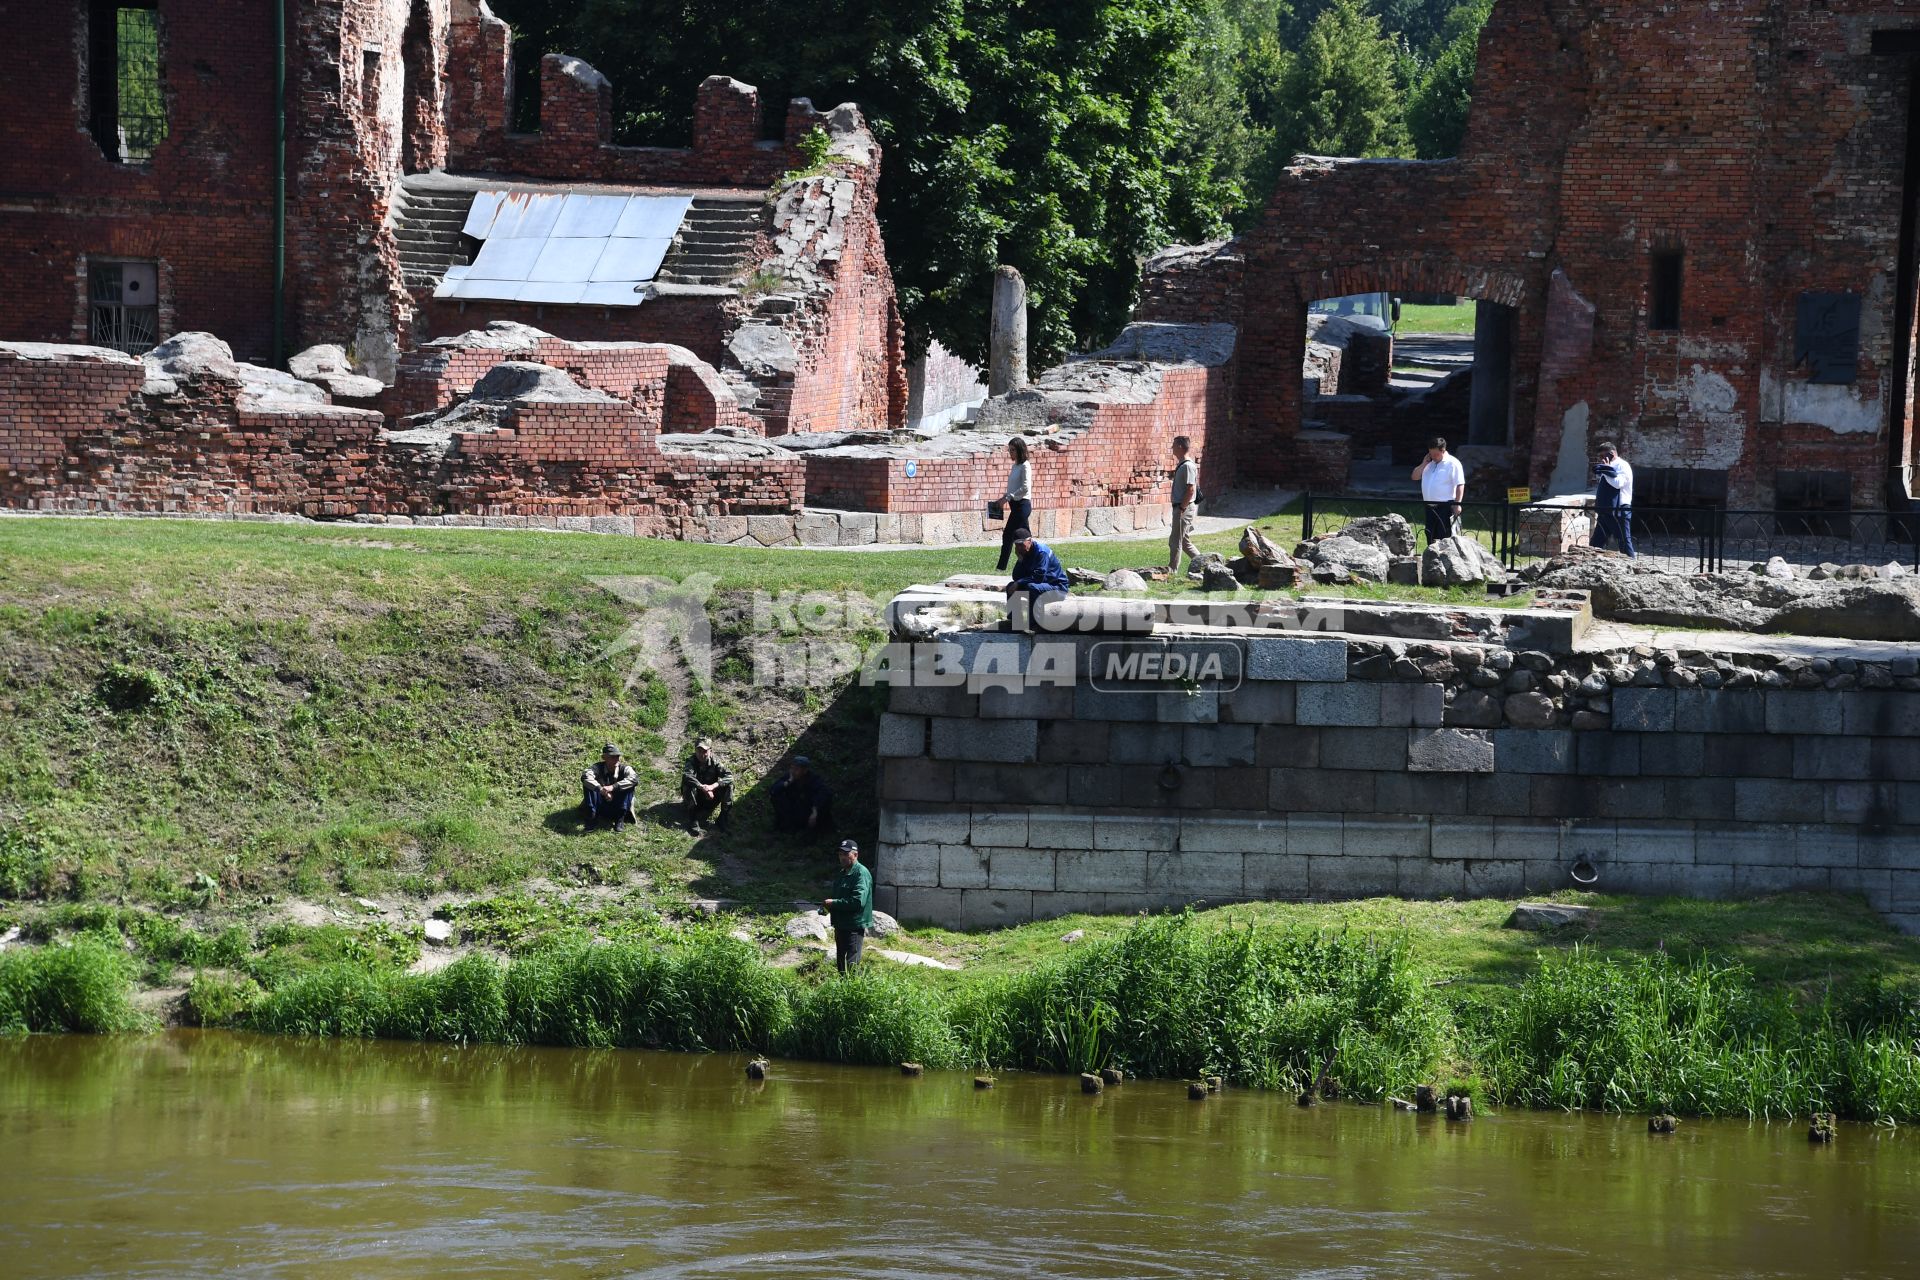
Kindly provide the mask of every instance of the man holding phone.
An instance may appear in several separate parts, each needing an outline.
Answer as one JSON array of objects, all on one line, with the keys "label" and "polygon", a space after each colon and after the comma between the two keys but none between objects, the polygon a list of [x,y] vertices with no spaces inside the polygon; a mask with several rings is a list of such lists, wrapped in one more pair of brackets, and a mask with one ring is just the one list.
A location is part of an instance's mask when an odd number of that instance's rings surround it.
[{"label": "man holding phone", "polygon": [[1428,545],[1457,535],[1465,487],[1464,468],[1458,459],[1449,453],[1446,439],[1436,436],[1429,441],[1427,458],[1413,471],[1413,479],[1420,483],[1426,513],[1425,522]]},{"label": "man holding phone", "polygon": [[1621,551],[1629,558],[1637,557],[1631,533],[1634,481],[1632,468],[1619,454],[1613,442],[1602,442],[1597,449],[1593,473],[1596,483],[1596,525],[1590,541],[1594,548],[1605,548],[1610,541],[1617,542]]}]

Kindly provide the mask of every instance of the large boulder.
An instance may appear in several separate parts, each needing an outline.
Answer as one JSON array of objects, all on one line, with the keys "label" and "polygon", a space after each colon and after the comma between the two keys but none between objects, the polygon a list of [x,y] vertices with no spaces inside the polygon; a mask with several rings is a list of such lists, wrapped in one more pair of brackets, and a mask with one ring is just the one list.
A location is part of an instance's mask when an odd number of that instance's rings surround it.
[{"label": "large boulder", "polygon": [[1506,571],[1496,556],[1479,542],[1464,536],[1456,536],[1430,544],[1422,557],[1420,578],[1424,585],[1446,587],[1468,585],[1485,582],[1503,582],[1506,578]]},{"label": "large boulder", "polygon": [[1587,590],[1598,617],[1637,624],[1869,640],[1920,641],[1920,587],[1912,577],[1890,580],[1812,580],[1774,577],[1749,572],[1683,576],[1612,555],[1559,558],[1545,565],[1534,578],[1537,588]]},{"label": "large boulder", "polygon": [[1414,554],[1417,545],[1415,532],[1407,520],[1398,514],[1384,516],[1358,518],[1336,531],[1335,536],[1370,543],[1380,547],[1393,556],[1404,556]]},{"label": "large boulder", "polygon": [[1311,566],[1315,580],[1328,579],[1338,581],[1347,576],[1377,582],[1385,582],[1393,554],[1376,542],[1346,536],[1342,533],[1326,535],[1299,545],[1295,556]]},{"label": "large boulder", "polygon": [[1259,529],[1250,525],[1244,531],[1239,545],[1242,556],[1258,565],[1263,565],[1279,563],[1287,559],[1286,554]]},{"label": "large boulder", "polygon": [[1115,569],[1104,577],[1101,584],[1104,589],[1114,591],[1145,591],[1148,585],[1145,579],[1133,569]]}]

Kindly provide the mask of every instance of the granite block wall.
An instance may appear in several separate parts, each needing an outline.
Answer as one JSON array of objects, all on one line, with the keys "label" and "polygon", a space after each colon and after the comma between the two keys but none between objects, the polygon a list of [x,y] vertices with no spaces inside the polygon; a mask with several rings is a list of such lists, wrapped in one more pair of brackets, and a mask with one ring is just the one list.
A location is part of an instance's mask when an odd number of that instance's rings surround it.
[{"label": "granite block wall", "polygon": [[[1096,687],[1097,645],[1079,640],[1073,688],[896,687],[879,731],[881,832],[875,868],[879,906],[904,918],[978,929],[1081,911],[1120,912],[1242,900],[1509,896],[1574,887],[1576,866],[1606,891],[1720,898],[1807,889],[1859,894],[1903,928],[1920,932],[1920,691],[1913,677],[1870,671],[1821,675],[1815,687],[1794,687],[1801,670],[1772,663],[1742,687],[1683,687],[1691,667],[1669,667],[1675,686],[1612,688],[1604,717],[1578,691],[1540,728],[1460,725],[1459,706],[1479,720],[1487,693],[1425,663],[1378,663],[1379,644],[1321,635],[1233,638],[1246,652],[1242,679],[1209,686]],[[1582,655],[1554,663],[1631,665],[1634,655]],[[1005,636],[982,643],[1035,644]]]}]

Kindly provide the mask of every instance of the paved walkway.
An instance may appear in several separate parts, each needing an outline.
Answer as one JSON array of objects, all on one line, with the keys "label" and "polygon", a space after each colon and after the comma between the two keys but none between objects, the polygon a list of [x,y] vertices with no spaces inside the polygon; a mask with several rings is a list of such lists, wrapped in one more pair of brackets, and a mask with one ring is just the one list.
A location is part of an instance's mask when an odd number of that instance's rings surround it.
[{"label": "paved walkway", "polygon": [[[1198,516],[1195,522],[1195,537],[1230,531],[1272,516],[1298,497],[1299,491],[1277,489],[1262,491],[1233,491],[1205,503],[1206,509],[1216,514]],[[983,548],[997,549],[1002,541],[996,536],[987,540],[944,543],[877,543],[847,546],[792,546],[768,549],[813,552],[891,552],[921,550]],[[1109,542],[1133,542],[1165,544],[1168,531],[1135,531],[1098,537],[1081,537],[1060,539],[1048,544],[1056,547]]]},{"label": "paved walkway", "polygon": [[1786,657],[1843,658],[1885,663],[1894,658],[1914,658],[1917,646],[1907,643],[1721,631],[1679,630],[1596,620],[1576,646],[1577,651],[1613,651],[1644,645],[1659,650],[1716,653],[1755,653]]}]

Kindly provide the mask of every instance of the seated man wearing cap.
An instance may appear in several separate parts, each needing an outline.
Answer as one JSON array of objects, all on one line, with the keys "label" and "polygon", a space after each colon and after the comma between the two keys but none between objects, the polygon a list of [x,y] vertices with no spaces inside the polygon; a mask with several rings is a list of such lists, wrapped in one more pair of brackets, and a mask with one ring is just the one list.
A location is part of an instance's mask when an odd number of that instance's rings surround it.
[{"label": "seated man wearing cap", "polygon": [[625,762],[618,747],[609,742],[604,746],[601,760],[583,773],[583,804],[588,816],[588,826],[592,825],[609,818],[616,831],[623,820],[629,825],[634,825],[633,801],[638,776],[633,767]]},{"label": "seated man wearing cap", "polygon": [[809,758],[805,756],[795,756],[789,765],[787,775],[774,783],[771,791],[775,830],[815,834],[831,827],[831,792],[823,780],[813,772]]},{"label": "seated man wearing cap", "polygon": [[839,872],[828,886],[829,895],[822,904],[829,917],[835,935],[837,968],[843,974],[858,964],[862,956],[865,934],[873,925],[871,873],[860,863],[857,843],[849,838],[841,842],[839,848]]},{"label": "seated man wearing cap", "polygon": [[1070,585],[1066,572],[1057,557],[1047,545],[1038,541],[1027,528],[1014,530],[1011,536],[1019,557],[1015,564],[1011,580],[1004,589],[1010,597],[1021,590],[1037,595],[1053,592],[1066,592]]},{"label": "seated man wearing cap", "polygon": [[729,769],[712,753],[710,740],[700,738],[683,771],[681,797],[689,829],[698,834],[703,819],[718,809],[717,827],[724,830],[727,826],[733,797],[733,787]]}]

